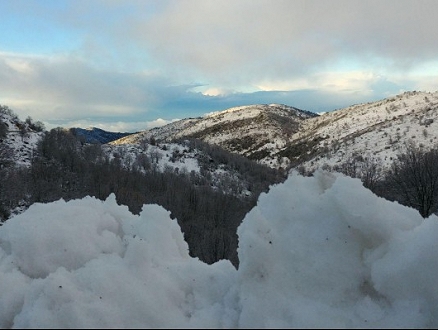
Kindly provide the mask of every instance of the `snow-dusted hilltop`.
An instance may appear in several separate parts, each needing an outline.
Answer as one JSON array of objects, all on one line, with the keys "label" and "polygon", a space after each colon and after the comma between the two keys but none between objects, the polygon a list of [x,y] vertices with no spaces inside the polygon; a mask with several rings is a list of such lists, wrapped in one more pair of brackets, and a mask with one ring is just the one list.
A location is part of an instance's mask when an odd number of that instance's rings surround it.
[{"label": "snow-dusted hilltop", "polygon": [[162,127],[149,130],[112,142],[114,144],[128,144],[137,143],[143,139],[153,137],[159,140],[169,141],[175,139],[196,138],[211,144],[218,145],[229,151],[243,155],[249,158],[274,167],[279,167],[283,164],[274,156],[280,148],[286,146],[287,142],[298,130],[303,121],[319,115],[292,107],[278,104],[262,104],[237,107],[208,114],[200,118],[185,119]]},{"label": "snow-dusted hilltop", "polygon": [[135,143],[152,136],[159,140],[167,141],[191,137],[200,139],[211,144],[219,145],[227,150],[247,157],[274,168],[289,168],[303,165],[308,171],[323,167],[328,168],[353,160],[359,156],[379,163],[384,166],[389,165],[396,155],[402,151],[406,143],[412,142],[427,147],[433,147],[438,141],[438,123],[436,119],[438,112],[438,92],[433,93],[412,91],[375,102],[355,105],[320,115],[279,104],[242,106],[212,113],[200,118],[185,119],[162,127],[149,130],[112,142],[116,144]]}]

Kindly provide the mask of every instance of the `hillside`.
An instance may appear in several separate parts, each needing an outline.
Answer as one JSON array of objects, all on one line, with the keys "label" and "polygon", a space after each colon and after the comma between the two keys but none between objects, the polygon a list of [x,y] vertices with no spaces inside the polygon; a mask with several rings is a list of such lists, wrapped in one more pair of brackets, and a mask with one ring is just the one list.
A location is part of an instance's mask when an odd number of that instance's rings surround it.
[{"label": "hillside", "polygon": [[25,121],[21,121],[7,106],[0,106],[0,132],[0,163],[5,162],[10,162],[18,166],[22,165],[27,166],[29,165],[33,156],[36,145],[43,135],[44,126],[39,122],[34,123],[31,118],[27,118]]},{"label": "hillside", "polygon": [[95,127],[91,127],[86,129],[78,128],[73,128],[74,134],[79,137],[83,138],[84,142],[89,143],[98,143],[105,144],[132,134],[132,133],[109,132]]},{"label": "hillside", "polygon": [[[4,112],[5,119],[0,122],[0,226],[36,203],[48,203],[62,199],[66,201],[91,196],[104,200],[112,193],[116,196],[117,202],[127,206],[132,213],[139,214],[145,204],[157,204],[163,206],[179,224],[189,245],[191,255],[207,263],[213,263],[226,258],[237,266],[237,228],[248,211],[254,207],[260,193],[268,191],[271,185],[284,181],[284,173],[252,161],[240,155],[231,153],[217,146],[213,146],[199,140],[187,140],[172,143],[157,142],[152,139],[136,144],[110,144],[88,143],[72,129],[56,128],[47,132],[34,133],[30,125],[24,124],[11,112]],[[15,149],[26,144],[31,154],[19,158],[9,146],[13,140]],[[22,127],[19,140],[14,129],[10,130],[15,125]],[[35,137],[30,144],[25,140],[26,136]]]},{"label": "hillside", "polygon": [[[119,139],[102,144],[107,155],[112,159],[117,154],[125,166],[130,167],[141,154],[147,155],[154,168],[161,171],[168,170],[190,172],[211,176],[216,187],[225,186],[219,181],[236,182],[239,187],[237,194],[247,194],[250,184],[239,179],[239,175],[223,162],[211,159],[210,155],[192,148],[189,153],[188,140],[197,139],[274,168],[300,168],[305,172],[311,172],[318,168],[335,170],[347,162],[373,161],[386,168],[403,149],[406,143],[413,142],[426,148],[435,146],[438,141],[438,92],[430,93],[412,91],[375,102],[355,105],[318,115],[291,107],[277,104],[241,106],[213,113],[197,118],[188,118],[160,127],[133,134],[107,132],[96,129],[91,130],[73,129],[80,138],[87,138],[88,142],[103,139],[112,140],[121,135],[126,135]],[[1,145],[8,146],[9,159],[16,164],[29,165],[37,143],[44,132],[33,130],[28,122],[19,120],[16,116],[3,112],[0,119],[8,126],[8,133]],[[208,163],[210,158],[212,162],[207,166],[199,163]]]},{"label": "hillside", "polygon": [[[199,319],[199,325],[214,314],[229,327],[259,325],[272,315],[269,325],[295,325],[296,315],[305,315],[296,325],[327,326],[327,307],[337,315],[330,324],[338,325],[344,322],[350,327],[408,325],[423,327],[433,324],[432,314],[436,299],[425,293],[436,287],[433,274],[436,268],[435,239],[438,228],[434,213],[438,209],[436,185],[438,150],[429,170],[436,180],[425,180],[433,185],[430,212],[422,213],[421,208],[391,185],[391,172],[380,173],[374,186],[344,176],[315,170],[319,168],[346,173],[344,164],[358,165],[368,160],[387,168],[410,141],[426,148],[437,147],[438,93],[407,92],[378,102],[355,105],[318,116],[286,106],[262,105],[234,108],[197,118],[190,118],[158,128],[127,136],[106,144],[88,142],[74,130],[61,128],[44,131],[43,126],[29,118],[23,122],[6,107],[0,107],[0,224],[3,234],[0,238],[4,254],[5,288],[12,290],[2,297],[22,302],[11,306],[1,320],[6,328],[39,322],[27,318],[36,307],[48,307],[57,321],[60,313],[51,307],[56,297],[62,297],[71,312],[71,299],[64,299],[62,292],[85,297],[84,315],[89,317],[90,297],[83,292],[91,292],[98,306],[107,306],[109,317],[133,302],[132,293],[140,297],[156,297],[149,292],[171,293],[171,300],[164,294],[164,304],[180,312],[179,324]],[[89,290],[87,281],[64,281],[73,274],[101,276],[94,283],[111,283],[102,291]],[[287,291],[283,301],[319,311],[289,315],[290,309],[278,310],[278,296]],[[37,296],[36,303],[23,292],[38,286],[28,279],[34,280],[46,294]],[[159,323],[155,312],[150,315],[151,324],[168,324],[167,308]],[[121,266],[126,292],[113,275],[115,267]],[[203,300],[209,301],[207,315],[195,311]],[[311,177],[280,171],[280,167],[295,168]],[[128,315],[123,324],[135,325],[133,313]],[[70,285],[77,282],[88,287],[75,289]],[[166,280],[170,268],[176,277]],[[48,314],[44,312],[41,325],[46,324]],[[50,304],[41,303],[41,297],[50,299]],[[137,317],[144,319],[144,310],[139,311]],[[174,292],[181,293],[175,304]],[[410,182],[398,174],[403,184]],[[227,305],[226,312],[217,309]]]},{"label": "hillside", "polygon": [[209,114],[203,117],[185,119],[157,128],[145,131],[111,142],[112,145],[137,144],[152,137],[158,141],[168,142],[190,138],[196,138],[225,149],[274,168],[295,168],[300,167],[311,172],[318,168],[332,169],[348,161],[357,160],[366,160],[375,162],[387,167],[406,144],[411,142],[427,147],[433,147],[438,141],[438,123],[436,119],[438,114],[438,92],[433,93],[412,91],[378,101],[354,105],[319,115],[283,105],[254,105],[234,108]]},{"label": "hillside", "polygon": [[211,144],[220,146],[225,149],[274,168],[279,168],[284,165],[281,159],[277,159],[276,154],[280,148],[285,146],[290,138],[299,131],[302,122],[319,115],[285,105],[274,104],[266,105],[262,104],[238,107],[212,113],[199,118],[186,119],[157,128],[146,131],[112,142],[112,144],[133,144],[153,136],[156,140],[168,142],[177,139],[195,138]]},{"label": "hillside", "polygon": [[300,131],[293,135],[286,146],[278,153],[278,157],[288,157],[292,165],[301,165],[310,170],[323,167],[330,168],[347,161],[367,159],[380,164],[384,167],[389,166],[394,158],[402,151],[406,143],[413,142],[418,145],[428,148],[436,145],[438,141],[438,123],[436,119],[438,115],[438,92],[433,93],[419,92],[405,92],[405,93],[376,102],[356,105],[330,112],[303,122]]}]

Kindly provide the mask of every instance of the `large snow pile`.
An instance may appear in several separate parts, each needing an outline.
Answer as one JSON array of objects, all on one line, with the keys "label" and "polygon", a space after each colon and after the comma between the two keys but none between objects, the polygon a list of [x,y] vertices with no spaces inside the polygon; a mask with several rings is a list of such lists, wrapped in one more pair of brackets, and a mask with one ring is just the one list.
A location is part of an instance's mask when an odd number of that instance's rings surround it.
[{"label": "large snow pile", "polygon": [[90,197],[69,202],[59,201],[49,204],[35,204],[0,228],[0,327],[39,328],[108,328],[159,327],[172,328],[327,327],[350,328],[382,327],[433,328],[438,327],[438,219],[434,215],[424,221],[417,211],[380,199],[364,188],[359,180],[318,171],[314,177],[307,178],[292,174],[285,183],[272,187],[269,193],[261,195],[258,204],[246,217],[238,230],[240,267],[237,271],[227,260],[209,266],[189,256],[187,245],[176,221],[171,219],[167,211],[156,205],[146,205],[139,216],[131,214],[126,207],[117,205],[113,195],[103,202]]}]

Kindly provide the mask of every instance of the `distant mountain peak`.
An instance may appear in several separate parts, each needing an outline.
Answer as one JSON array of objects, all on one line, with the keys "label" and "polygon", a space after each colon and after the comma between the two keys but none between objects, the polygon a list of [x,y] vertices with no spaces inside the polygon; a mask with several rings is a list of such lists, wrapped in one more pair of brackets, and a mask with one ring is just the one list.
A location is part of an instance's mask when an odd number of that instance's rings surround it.
[{"label": "distant mountain peak", "polygon": [[132,134],[134,133],[109,132],[96,127],[89,127],[84,129],[82,128],[72,128],[73,132],[79,137],[84,138],[86,143],[96,143],[105,144],[114,141]]}]

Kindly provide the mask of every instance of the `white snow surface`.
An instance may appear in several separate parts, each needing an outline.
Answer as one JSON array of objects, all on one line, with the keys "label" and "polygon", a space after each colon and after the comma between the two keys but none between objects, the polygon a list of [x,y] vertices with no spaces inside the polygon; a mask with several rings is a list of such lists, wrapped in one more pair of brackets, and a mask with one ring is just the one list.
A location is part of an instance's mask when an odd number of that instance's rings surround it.
[{"label": "white snow surface", "polygon": [[176,220],[171,220],[169,212],[156,205],[145,205],[139,215],[132,215],[126,206],[118,205],[113,194],[104,202],[90,197],[66,202],[61,200],[48,204],[34,204],[28,210],[6,222],[0,229],[0,327],[5,328],[300,328],[436,328],[438,324],[438,240],[438,219],[435,215],[423,220],[417,211],[377,197],[363,187],[358,179],[317,171],[313,177],[302,177],[293,172],[284,183],[272,186],[269,192],[261,195],[256,207],[249,212],[238,229],[240,266],[238,271],[226,260],[209,265],[189,256],[188,248]]}]

